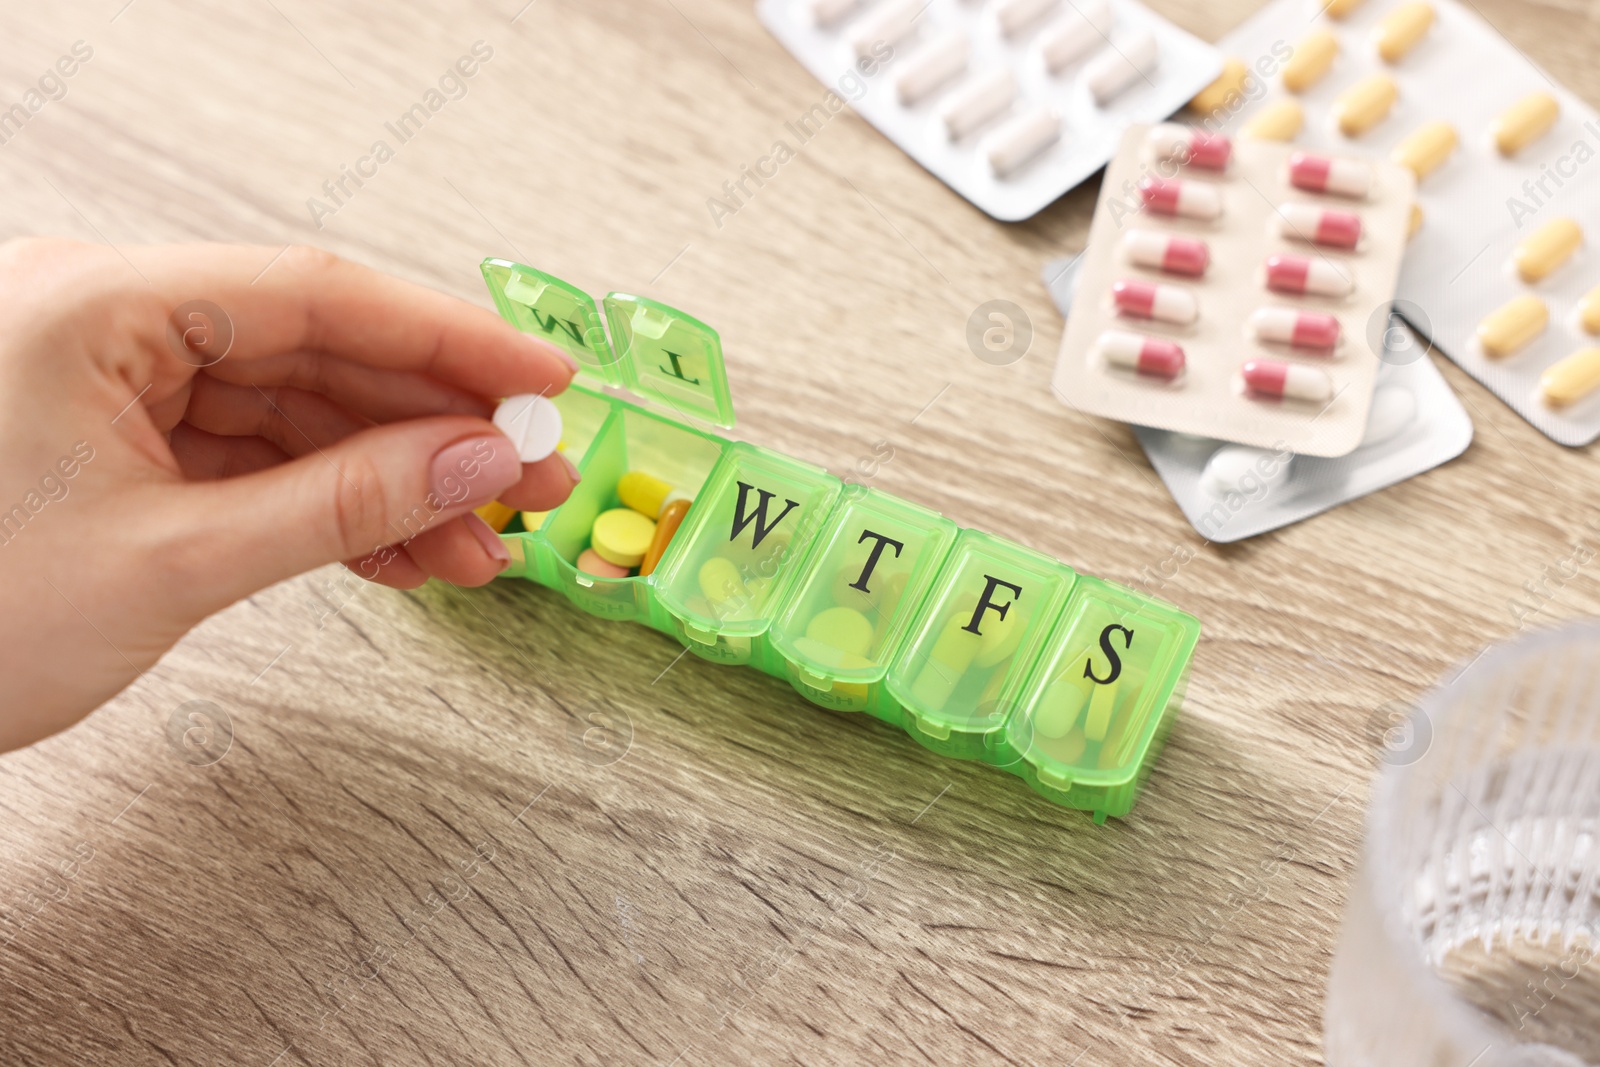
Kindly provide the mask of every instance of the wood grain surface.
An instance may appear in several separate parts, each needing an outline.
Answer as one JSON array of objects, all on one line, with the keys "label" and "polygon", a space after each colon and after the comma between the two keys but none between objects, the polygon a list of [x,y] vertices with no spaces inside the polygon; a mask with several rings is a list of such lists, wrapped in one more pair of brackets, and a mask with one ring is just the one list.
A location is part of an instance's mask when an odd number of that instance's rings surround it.
[{"label": "wood grain surface", "polygon": [[[872,483],[1105,577],[1150,588],[1204,621],[1187,703],[1138,808],[1104,827],[1036,798],[1016,778],[938,756],[883,725],[810,707],[778,680],[700,661],[655,632],[588,617],[531,583],[397,592],[361,586],[331,568],[278,586],[211,619],[118,699],[66,734],[1,759],[0,1062],[143,1064],[752,1063],[1272,1064],[1319,1062],[1322,991],[1379,749],[1372,724],[1486,642],[1600,608],[1593,568],[1547,583],[1595,519],[1593,455],[1554,446],[1450,364],[1442,368],[1471,411],[1478,438],[1459,461],[1291,528],[1234,546],[1207,546],[1185,523],[1125,427],[1073,415],[1047,389],[1062,325],[1037,278],[1044,259],[1080,249],[1097,185],[1080,188],[1025,225],[993,224],[845,111],[719,226],[706,205],[824,92],[760,27],[747,0],[531,0],[335,5],[299,0],[97,0],[0,9],[0,106],[8,106],[80,39],[94,54],[0,151],[0,236],[46,232],[119,245],[204,239],[284,245],[308,241],[487,305],[475,264],[488,253],[538,265],[590,291],[637,290],[690,311],[723,332],[744,438],[845,473],[893,445]],[[1475,0],[1475,6],[1530,57],[1600,105],[1595,4]],[[1005,368],[979,362],[964,342],[968,315],[992,298],[1026,308],[1036,334],[1027,357]],[[384,131],[481,40],[493,56],[403,145]],[[384,137],[396,151],[337,211],[314,220],[306,203]],[[1246,17],[1254,0],[1152,6],[1209,40]],[[190,701],[210,701],[227,715],[183,744]],[[1543,588],[1531,619],[1512,605]]]}]

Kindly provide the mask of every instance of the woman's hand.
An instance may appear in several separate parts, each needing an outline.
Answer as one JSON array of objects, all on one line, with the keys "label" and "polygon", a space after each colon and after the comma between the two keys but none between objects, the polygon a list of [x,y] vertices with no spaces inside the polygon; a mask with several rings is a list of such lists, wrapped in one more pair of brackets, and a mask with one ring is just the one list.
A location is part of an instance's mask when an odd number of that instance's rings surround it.
[{"label": "woman's hand", "polygon": [[459,584],[482,585],[510,562],[496,535],[470,511],[493,499],[527,510],[547,510],[566,498],[578,476],[560,453],[526,466],[488,419],[500,396],[563,391],[575,368],[569,357],[480,308],[311,249],[197,246],[116,249],[51,240],[23,240],[0,246],[0,669],[0,751],[64,729],[123,688],[204,617],[272,583],[335,560],[376,582],[409,589],[434,576]]}]

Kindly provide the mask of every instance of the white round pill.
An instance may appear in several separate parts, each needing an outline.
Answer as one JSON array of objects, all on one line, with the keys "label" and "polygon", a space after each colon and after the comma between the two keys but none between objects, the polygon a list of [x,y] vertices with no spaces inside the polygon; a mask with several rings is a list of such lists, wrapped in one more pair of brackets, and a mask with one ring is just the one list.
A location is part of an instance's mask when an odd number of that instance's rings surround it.
[{"label": "white round pill", "polygon": [[1410,390],[1401,385],[1389,385],[1381,387],[1375,391],[1370,405],[1367,428],[1359,447],[1368,447],[1386,442],[1401,434],[1414,421],[1417,411],[1416,398]]},{"label": "white round pill", "polygon": [[[1278,458],[1278,454],[1270,450],[1238,445],[1227,445],[1217,450],[1208,461],[1200,477],[1200,488],[1213,497],[1222,497],[1234,492],[1248,495],[1275,488],[1288,480],[1291,464],[1291,460]],[[1254,486],[1245,483],[1252,475],[1255,482]]]},{"label": "white round pill", "polygon": [[541,394],[524,394],[508,398],[499,405],[493,416],[493,422],[515,445],[522,463],[531,463],[544,459],[555,451],[563,436],[563,423],[559,410],[551,400]]}]

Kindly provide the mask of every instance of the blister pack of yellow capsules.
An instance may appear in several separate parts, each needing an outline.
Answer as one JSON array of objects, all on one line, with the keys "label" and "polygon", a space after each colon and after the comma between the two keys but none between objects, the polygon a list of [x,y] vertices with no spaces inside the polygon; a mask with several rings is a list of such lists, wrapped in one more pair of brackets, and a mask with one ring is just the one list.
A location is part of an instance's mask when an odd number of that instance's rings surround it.
[{"label": "blister pack of yellow capsules", "polygon": [[1129,812],[1181,700],[1199,630],[1197,619],[1160,601],[1078,573],[1053,558],[975,530],[875,488],[851,485],[809,463],[694,427],[694,421],[730,428],[733,412],[719,336],[688,314],[639,297],[613,293],[600,302],[554,277],[509,261],[488,259],[482,270],[499,312],[520,328],[553,342],[579,361],[580,375],[553,403],[559,409],[564,451],[583,476],[568,500],[549,513],[513,515],[500,531],[514,561],[505,574],[548,585],[591,614],[649,625],[709,662],[752,667],[788,681],[801,696],[833,711],[863,713],[894,725],[937,752],[1007,769],[1055,803],[1092,812],[1096,822]]}]

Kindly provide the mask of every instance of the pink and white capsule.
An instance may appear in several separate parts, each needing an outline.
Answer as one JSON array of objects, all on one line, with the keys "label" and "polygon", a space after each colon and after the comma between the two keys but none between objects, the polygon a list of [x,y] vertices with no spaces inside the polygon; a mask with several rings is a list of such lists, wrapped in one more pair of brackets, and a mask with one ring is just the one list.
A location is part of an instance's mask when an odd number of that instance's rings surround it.
[{"label": "pink and white capsule", "polygon": [[1231,156],[1231,141],[1226,137],[1173,123],[1163,123],[1153,127],[1147,134],[1146,143],[1155,159],[1166,161],[1175,161],[1181,164],[1219,171],[1225,169]]},{"label": "pink and white capsule", "polygon": [[1193,323],[1198,315],[1198,303],[1194,295],[1185,289],[1176,286],[1126,279],[1115,283],[1112,289],[1113,299],[1118,311],[1125,315],[1184,325]]},{"label": "pink and white capsule", "polygon": [[1307,204],[1286,204],[1279,207],[1278,214],[1279,231],[1283,237],[1344,249],[1354,249],[1359,243],[1362,231],[1361,216],[1351,212],[1323,209]]},{"label": "pink and white capsule", "polygon": [[1104,360],[1111,365],[1135,371],[1139,374],[1169,380],[1175,379],[1184,371],[1185,355],[1181,347],[1172,342],[1125,331],[1107,330],[1100,334],[1096,346]]},{"label": "pink and white capsule", "polygon": [[1220,192],[1215,186],[1201,182],[1147,177],[1139,182],[1139,193],[1146,210],[1156,214],[1211,220],[1222,214],[1222,200]]},{"label": "pink and white capsule", "polygon": [[1274,291],[1297,295],[1310,294],[1333,297],[1347,296],[1354,288],[1353,280],[1329,261],[1293,255],[1272,255],[1265,261],[1266,286]]},{"label": "pink and white capsule", "polygon": [[1128,232],[1123,239],[1123,249],[1129,260],[1136,265],[1178,274],[1197,276],[1204,273],[1209,263],[1209,249],[1205,241],[1151,231],[1135,229]]},{"label": "pink and white capsule", "polygon": [[1255,359],[1242,364],[1241,373],[1246,386],[1253,392],[1264,396],[1295,399],[1316,402],[1327,402],[1333,395],[1332,381],[1327,373],[1319,369],[1271,359]]},{"label": "pink and white capsule", "polygon": [[1352,198],[1365,198],[1369,195],[1373,178],[1372,166],[1359,161],[1329,157],[1305,152],[1296,152],[1289,157],[1289,180],[1295,187],[1318,193],[1329,193]]},{"label": "pink and white capsule", "polygon": [[1275,307],[1258,308],[1250,317],[1249,325],[1254,337],[1263,342],[1287,344],[1302,348],[1330,350],[1337,346],[1340,336],[1340,322],[1336,317],[1327,314]]}]

